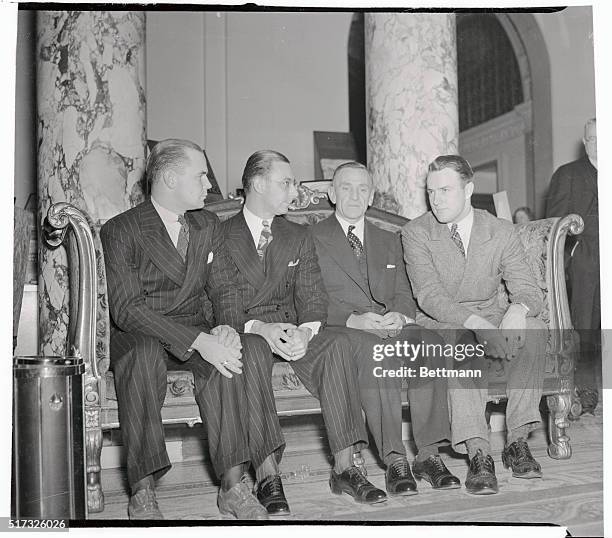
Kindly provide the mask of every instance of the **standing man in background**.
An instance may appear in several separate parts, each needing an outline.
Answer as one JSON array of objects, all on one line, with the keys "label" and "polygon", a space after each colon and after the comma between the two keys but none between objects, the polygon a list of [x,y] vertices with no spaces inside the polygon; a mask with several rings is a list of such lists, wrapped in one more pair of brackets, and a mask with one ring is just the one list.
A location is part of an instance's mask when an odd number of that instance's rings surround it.
[{"label": "standing man in background", "polygon": [[596,118],[591,118],[585,123],[583,141],[585,155],[579,159],[561,166],[553,175],[550,184],[546,208],[546,217],[561,217],[573,213],[580,215],[585,223],[583,233],[569,240],[575,241],[567,246],[571,249],[568,273],[569,278],[571,318],[575,329],[579,330],[580,340],[580,358],[576,368],[576,383],[578,394],[583,405],[583,411],[593,411],[598,402],[597,383],[597,372],[601,370],[601,315],[600,292],[598,193],[597,186],[597,149]]}]

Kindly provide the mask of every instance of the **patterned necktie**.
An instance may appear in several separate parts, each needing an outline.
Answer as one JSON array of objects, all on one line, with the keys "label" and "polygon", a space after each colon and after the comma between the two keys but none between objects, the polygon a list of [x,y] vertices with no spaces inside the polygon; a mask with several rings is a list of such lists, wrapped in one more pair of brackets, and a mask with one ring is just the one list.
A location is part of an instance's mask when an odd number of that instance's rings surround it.
[{"label": "patterned necktie", "polygon": [[458,231],[458,227],[457,223],[453,223],[451,227],[451,238],[458,248],[463,256],[464,258],[465,256],[465,251],[463,243],[460,235]]},{"label": "patterned necktie", "polygon": [[188,247],[189,241],[189,225],[184,216],[185,215],[179,215],[177,220],[181,225],[180,229],[177,243],[176,248],[183,260],[186,261]]},{"label": "patterned necktie", "polygon": [[265,220],[261,222],[263,226],[259,240],[257,248],[257,252],[261,260],[263,260],[265,255],[266,250],[273,238],[271,231],[270,225],[270,221]]},{"label": "patterned necktie", "polygon": [[347,237],[348,241],[351,246],[353,250],[355,255],[359,258],[364,253],[363,245],[359,238],[353,232],[355,225],[349,225],[348,230]]}]

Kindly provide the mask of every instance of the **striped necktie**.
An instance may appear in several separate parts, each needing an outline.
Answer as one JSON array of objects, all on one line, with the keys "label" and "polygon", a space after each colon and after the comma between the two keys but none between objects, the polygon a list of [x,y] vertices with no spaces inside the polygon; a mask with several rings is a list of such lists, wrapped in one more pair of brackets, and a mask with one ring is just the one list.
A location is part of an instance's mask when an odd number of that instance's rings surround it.
[{"label": "striped necktie", "polygon": [[184,216],[185,215],[179,215],[177,220],[181,225],[178,238],[176,248],[184,262],[186,260],[189,241],[189,225]]},{"label": "striped necktie", "polygon": [[270,225],[270,221],[265,220],[261,222],[263,226],[260,236],[257,248],[257,252],[261,260],[263,260],[265,255],[266,250],[273,238]]},{"label": "striped necktie", "polygon": [[458,248],[463,256],[464,258],[465,256],[465,251],[463,243],[460,235],[458,231],[458,227],[457,223],[453,223],[451,227],[451,238]]}]

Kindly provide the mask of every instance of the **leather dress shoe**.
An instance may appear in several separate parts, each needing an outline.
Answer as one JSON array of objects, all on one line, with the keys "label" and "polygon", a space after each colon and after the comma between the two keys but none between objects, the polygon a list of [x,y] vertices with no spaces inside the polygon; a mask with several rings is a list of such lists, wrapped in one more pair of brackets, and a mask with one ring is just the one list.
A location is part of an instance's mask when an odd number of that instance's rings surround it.
[{"label": "leather dress shoe", "polygon": [[357,503],[372,504],[382,502],[387,500],[387,496],[385,492],[377,488],[367,480],[360,469],[354,466],[351,466],[339,474],[332,469],[330,476],[329,483],[332,493],[340,495],[344,492],[352,496]]},{"label": "leather dress shoe", "polygon": [[389,494],[396,495],[405,495],[403,496],[418,494],[417,489],[416,482],[410,470],[410,466],[408,462],[405,458],[397,459],[388,466],[385,473],[385,479],[386,489]]},{"label": "leather dress shoe", "polygon": [[220,489],[218,494],[217,503],[220,513],[224,515],[233,515],[236,519],[243,520],[269,520],[268,511],[263,507],[253,495],[244,481],[242,480],[227,491]]},{"label": "leather dress shoe", "polygon": [[502,455],[502,462],[506,468],[511,468],[513,476],[519,478],[542,478],[542,473],[540,464],[534,459],[524,438],[520,438],[504,448]]},{"label": "leather dress shoe", "polygon": [[465,486],[468,493],[479,495],[494,494],[498,492],[498,485],[495,473],[494,461],[490,455],[484,456],[482,450],[478,449],[475,455],[470,461],[469,468],[465,482]]},{"label": "leather dress shoe", "polygon": [[459,479],[450,472],[447,468],[439,455],[431,455],[426,460],[422,461],[415,460],[412,468],[415,478],[419,479],[423,479],[427,481],[431,484],[433,489],[452,489],[459,488],[461,484]]},{"label": "leather dress shoe", "polygon": [[145,487],[137,490],[130,498],[128,505],[128,515],[131,520],[163,520],[164,518],[158,506],[154,488],[149,485]]},{"label": "leather dress shoe", "polygon": [[284,493],[281,477],[278,475],[272,475],[267,477],[256,485],[255,494],[259,502],[267,511],[270,516],[282,516],[290,514],[290,509]]}]

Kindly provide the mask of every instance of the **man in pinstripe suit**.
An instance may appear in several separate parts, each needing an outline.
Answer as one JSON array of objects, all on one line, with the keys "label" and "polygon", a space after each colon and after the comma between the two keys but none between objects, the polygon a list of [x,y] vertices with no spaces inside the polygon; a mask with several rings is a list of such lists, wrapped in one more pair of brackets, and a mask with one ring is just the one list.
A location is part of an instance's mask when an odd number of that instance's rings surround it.
[{"label": "man in pinstripe suit", "polygon": [[[132,519],[161,519],[154,488],[155,482],[171,467],[166,450],[161,414],[166,391],[167,363],[174,369],[179,365],[192,371],[195,379],[195,396],[203,421],[207,424],[210,455],[215,472],[222,479],[218,502],[220,511],[242,519],[267,519],[268,515],[242,480],[243,463],[250,461],[257,467],[275,450],[282,450],[284,441],[275,421],[263,432],[252,432],[244,417],[247,404],[245,382],[247,369],[266,367],[269,351],[263,338],[252,335],[239,336],[231,327],[220,325],[214,327],[205,314],[214,260],[223,249],[218,217],[202,209],[209,186],[205,156],[198,146],[188,141],[169,139],[156,144],[148,160],[146,172],[151,185],[151,199],[107,222],[102,228],[101,237],[105,254],[111,316],[113,324],[111,335],[111,368],[114,373],[123,441],[127,451],[127,471],[131,494],[127,512]],[[262,413],[257,425],[263,428],[272,420],[264,412],[273,404],[271,390],[261,387],[260,409],[251,409],[251,414]]]},{"label": "man in pinstripe suit", "polygon": [[[287,158],[278,152],[265,149],[250,156],[246,164],[242,179],[246,197],[244,210],[222,224],[224,239],[227,247],[216,261],[220,267],[214,274],[211,296],[218,321],[230,325],[236,330],[263,335],[275,356],[291,362],[295,372],[310,392],[319,398],[331,449],[334,455],[334,468],[331,472],[330,485],[334,493],[348,492],[357,502],[372,503],[386,500],[385,492],[373,486],[353,463],[352,452],[366,444],[367,436],[361,412],[356,375],[350,355],[348,336],[326,330],[327,302],[313,241],[309,229],[282,218],[297,193],[295,179]],[[257,476],[256,492],[260,501],[272,514],[287,513],[289,509],[274,459],[270,457]],[[260,408],[259,393],[249,387],[270,383],[273,361],[270,353],[270,360],[257,373],[259,377],[251,383],[247,375],[248,403]]]}]

